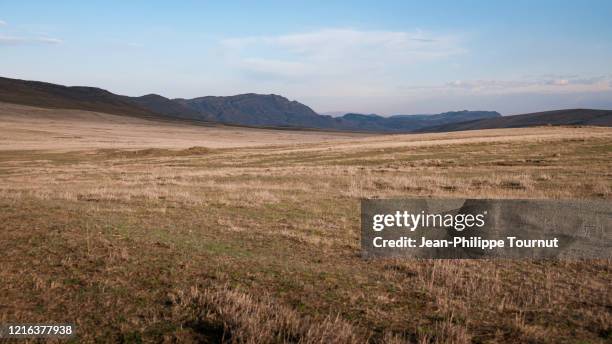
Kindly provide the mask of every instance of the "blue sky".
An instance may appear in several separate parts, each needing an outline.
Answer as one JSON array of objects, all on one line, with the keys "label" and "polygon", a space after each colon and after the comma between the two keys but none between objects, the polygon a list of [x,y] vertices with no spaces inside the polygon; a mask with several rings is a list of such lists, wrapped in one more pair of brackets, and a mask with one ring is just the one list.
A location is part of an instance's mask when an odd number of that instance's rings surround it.
[{"label": "blue sky", "polygon": [[430,113],[464,109],[496,110],[508,114],[572,107],[612,108],[612,1],[233,1],[226,4],[219,1],[0,1],[0,75],[72,85],[89,85],[132,96],[155,93],[170,97],[194,97],[206,95],[230,95],[250,92],[280,94],[307,104],[319,112],[345,111],[386,114]]}]

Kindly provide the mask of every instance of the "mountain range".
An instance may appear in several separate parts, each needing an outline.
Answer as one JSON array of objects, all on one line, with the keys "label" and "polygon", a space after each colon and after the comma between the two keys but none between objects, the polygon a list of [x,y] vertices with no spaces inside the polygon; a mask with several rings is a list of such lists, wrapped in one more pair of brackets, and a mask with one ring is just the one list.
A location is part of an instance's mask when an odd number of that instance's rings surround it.
[{"label": "mountain range", "polygon": [[530,126],[539,125],[591,125],[612,126],[612,111],[604,110],[574,109],[503,117],[496,111],[457,111],[427,115],[398,115],[387,117],[371,114],[349,113],[339,117],[318,114],[306,105],[275,94],[264,95],[251,93],[232,96],[208,96],[189,99],[171,99],[155,94],[133,97],[118,95],[101,88],[77,86],[66,86],[43,82],[4,78],[0,77],[0,101],[34,106],[55,108],[78,109],[130,116],[191,120],[260,127],[309,128],[315,129],[393,133],[410,132],[432,132]]}]

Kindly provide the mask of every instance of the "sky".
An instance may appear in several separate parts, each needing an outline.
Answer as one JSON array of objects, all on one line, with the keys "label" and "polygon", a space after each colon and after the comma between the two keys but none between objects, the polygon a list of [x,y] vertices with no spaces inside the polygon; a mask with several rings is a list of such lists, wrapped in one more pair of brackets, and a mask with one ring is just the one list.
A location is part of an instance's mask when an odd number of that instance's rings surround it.
[{"label": "sky", "polygon": [[546,1],[313,1],[54,1],[0,1],[0,76],[65,84],[101,87],[115,93],[133,96],[155,93],[171,98],[190,98],[208,95],[231,95],[245,93],[279,94],[310,106],[319,113],[338,112],[376,113],[381,115],[434,113],[456,110],[495,110],[505,115],[575,107],[612,109],[612,1]]}]

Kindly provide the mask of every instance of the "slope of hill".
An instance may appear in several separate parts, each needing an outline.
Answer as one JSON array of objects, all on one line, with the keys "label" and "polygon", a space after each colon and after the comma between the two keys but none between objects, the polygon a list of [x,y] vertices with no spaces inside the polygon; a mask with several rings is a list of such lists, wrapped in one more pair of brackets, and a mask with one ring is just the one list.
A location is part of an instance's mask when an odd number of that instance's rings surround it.
[{"label": "slope of hill", "polygon": [[515,128],[548,125],[583,125],[606,126],[612,126],[612,110],[574,109],[568,109],[564,110],[559,110],[518,115],[462,122],[458,123],[446,124],[424,128],[422,132],[439,132],[486,129],[507,128]]},{"label": "slope of hill", "polygon": [[224,148],[289,144],[298,142],[303,143],[339,142],[345,140],[361,139],[378,135],[350,132],[303,130],[278,130],[229,126],[213,123],[202,125],[194,125],[194,121],[170,120],[163,118],[146,118],[111,114],[74,109],[61,109],[45,108],[0,102],[0,155],[3,151],[25,149],[66,150],[127,148],[132,149],[187,149],[191,147]]},{"label": "slope of hill", "polygon": [[148,117],[156,115],[152,112],[136,104],[127,97],[120,96],[99,88],[75,86],[69,87],[50,83],[4,78],[0,77],[0,101],[10,103],[51,108],[75,109],[101,112],[120,115],[143,116]]},{"label": "slope of hill", "polygon": [[124,98],[128,101],[135,103],[141,107],[155,113],[175,118],[205,120],[211,120],[210,116],[204,113],[199,112],[179,102],[174,101],[156,94],[149,94],[139,97],[129,97],[125,96]]}]

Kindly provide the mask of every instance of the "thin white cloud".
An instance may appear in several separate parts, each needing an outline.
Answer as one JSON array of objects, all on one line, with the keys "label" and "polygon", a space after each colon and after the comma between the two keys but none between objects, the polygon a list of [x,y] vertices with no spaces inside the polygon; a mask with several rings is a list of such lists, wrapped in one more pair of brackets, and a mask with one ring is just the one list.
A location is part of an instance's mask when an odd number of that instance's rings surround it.
[{"label": "thin white cloud", "polygon": [[[0,45],[27,45],[46,44],[55,45],[63,43],[61,39],[50,37],[43,33],[33,33],[21,31],[11,30],[14,31],[7,34],[0,33]],[[4,21],[0,19],[0,26],[5,26],[8,24]]]},{"label": "thin white cloud", "polygon": [[570,84],[570,81],[567,79],[554,79],[546,82],[547,85],[560,86],[566,86]]},{"label": "thin white cloud", "polygon": [[254,75],[258,78],[276,80],[284,78],[288,81],[299,78],[302,83],[306,79],[343,79],[348,83],[359,80],[363,82],[377,80],[390,77],[399,69],[423,61],[444,58],[465,52],[457,37],[423,33],[423,32],[370,31],[350,29],[325,29],[309,32],[271,36],[257,36],[226,39],[221,42],[225,52],[235,66],[249,75]]},{"label": "thin white cloud", "polygon": [[456,81],[447,82],[443,87],[451,88],[466,89],[504,89],[522,87],[528,86],[532,83],[526,81],[490,80],[454,80]]},{"label": "thin white cloud", "polygon": [[12,36],[0,35],[0,45],[17,45],[40,44],[49,44],[53,45],[60,44],[64,41],[56,38],[46,37],[32,37],[16,36]]},{"label": "thin white cloud", "polygon": [[515,80],[457,80],[448,82],[442,85],[417,87],[407,87],[406,89],[413,90],[426,89],[430,90],[449,91],[463,91],[473,93],[490,94],[530,92],[547,92],[551,91],[574,92],[603,91],[612,90],[612,76],[608,75],[590,76],[568,75],[544,75],[542,76],[532,77]]},{"label": "thin white cloud", "polygon": [[50,44],[60,44],[64,42],[61,39],[45,37],[40,37],[42,38],[34,38],[33,40],[34,42]]}]

